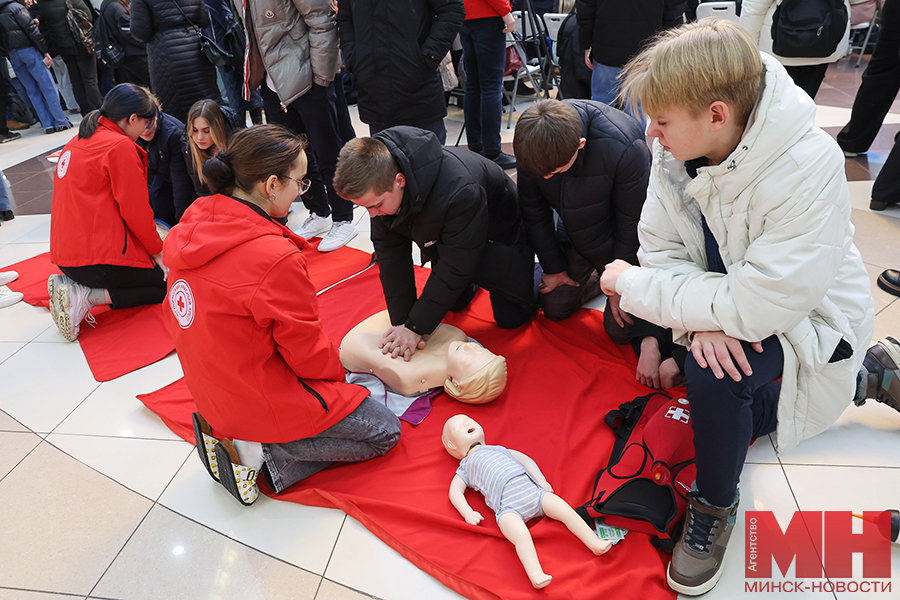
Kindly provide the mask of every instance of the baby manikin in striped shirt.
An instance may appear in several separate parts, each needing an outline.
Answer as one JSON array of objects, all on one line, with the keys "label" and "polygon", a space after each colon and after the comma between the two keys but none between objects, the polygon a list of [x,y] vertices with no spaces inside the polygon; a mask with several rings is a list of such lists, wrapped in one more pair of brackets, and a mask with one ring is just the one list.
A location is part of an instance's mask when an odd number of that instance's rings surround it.
[{"label": "baby manikin in striped shirt", "polygon": [[610,549],[612,543],[598,538],[594,532],[565,500],[553,493],[551,487],[535,462],[525,454],[499,446],[485,445],[483,428],[470,417],[460,414],[448,419],[443,429],[442,442],[449,453],[461,461],[450,487],[449,497],[452,504],[469,524],[478,525],[483,519],[482,515],[471,508],[465,497],[465,488],[472,487],[484,495],[486,503],[495,513],[502,534],[515,545],[517,553],[533,586],[537,589],[544,588],[553,577],[543,572],[529,531],[524,522],[542,515],[560,521],[596,555],[601,555]]}]

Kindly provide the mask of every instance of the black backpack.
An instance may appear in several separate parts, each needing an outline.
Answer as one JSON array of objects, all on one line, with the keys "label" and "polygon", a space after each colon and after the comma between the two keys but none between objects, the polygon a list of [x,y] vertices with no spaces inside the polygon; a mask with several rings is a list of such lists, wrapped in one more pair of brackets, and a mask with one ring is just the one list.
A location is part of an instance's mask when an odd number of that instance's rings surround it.
[{"label": "black backpack", "polygon": [[98,60],[109,68],[115,69],[120,67],[124,60],[125,56],[124,48],[115,36],[110,35],[105,18],[101,15],[95,22],[93,28],[92,36],[94,52]]},{"label": "black backpack", "polygon": [[23,123],[30,126],[37,122],[36,118],[26,102],[15,92],[8,93],[8,115],[3,115],[4,118],[8,117],[13,120]]},{"label": "black backpack", "polygon": [[828,58],[836,49],[845,34],[849,17],[843,0],[783,0],[774,12],[771,32],[774,54],[787,58]]}]

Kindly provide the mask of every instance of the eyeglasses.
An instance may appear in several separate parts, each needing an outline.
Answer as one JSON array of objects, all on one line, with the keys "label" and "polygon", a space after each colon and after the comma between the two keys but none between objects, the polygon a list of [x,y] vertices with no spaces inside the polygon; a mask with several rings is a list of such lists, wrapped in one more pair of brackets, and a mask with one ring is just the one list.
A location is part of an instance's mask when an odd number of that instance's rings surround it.
[{"label": "eyeglasses", "polygon": [[305,195],[309,190],[311,186],[311,181],[308,179],[302,179],[302,180],[287,176],[287,178],[292,180],[296,182],[298,186],[298,195]]}]

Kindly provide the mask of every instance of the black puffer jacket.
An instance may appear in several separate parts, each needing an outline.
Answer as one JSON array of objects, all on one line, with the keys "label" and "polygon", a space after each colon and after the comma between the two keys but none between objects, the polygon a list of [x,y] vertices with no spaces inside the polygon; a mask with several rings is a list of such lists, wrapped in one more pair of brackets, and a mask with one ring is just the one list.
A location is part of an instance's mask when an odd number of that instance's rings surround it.
[{"label": "black puffer jacket", "polygon": [[131,23],[131,16],[122,4],[116,0],[103,0],[100,9],[100,16],[104,21],[108,31],[124,49],[126,57],[147,56],[146,44],[142,41],[138,40],[132,36],[130,31]]},{"label": "black puffer jacket", "polygon": [[148,176],[157,177],[172,184],[173,197],[175,212],[175,222],[179,221],[182,214],[196,197],[193,184],[184,159],[185,127],[183,123],[176,118],[166,113],[160,112],[160,120],[154,138],[148,142],[139,137],[138,144],[147,151]]},{"label": "black puffer jacket", "polygon": [[599,63],[611,67],[621,67],[640,50],[642,44],[660,30],[683,22],[686,0],[576,0],[576,5],[580,42],[583,50],[591,48],[591,59]]},{"label": "black puffer jacket", "polygon": [[[70,30],[67,19],[68,8],[65,0],[41,0],[32,5],[31,10],[34,15],[40,22],[40,28],[51,49],[51,55],[72,56],[79,54],[87,54],[87,50],[81,45],[77,43]],[[79,8],[87,14],[94,14],[83,0],[71,0],[73,8]]]},{"label": "black puffer jacket", "polygon": [[528,233],[544,271],[551,274],[567,271],[568,265],[554,228],[553,210],[559,214],[568,237],[576,251],[602,273],[604,266],[615,259],[622,259],[637,265],[636,253],[639,247],[637,228],[648,186],[651,156],[640,124],[630,115],[601,103],[587,100],[565,100],[578,112],[583,124],[583,134],[587,142],[570,169],[546,179],[533,177],[522,169],[518,169],[519,202]]},{"label": "black puffer jacket", "polygon": [[354,75],[359,93],[358,102],[360,118],[364,123],[376,123],[386,127],[397,125],[426,126],[446,116],[446,103],[438,66],[448,51],[464,20],[463,0],[338,0],[339,9],[337,14],[341,51],[348,70]]},{"label": "black puffer jacket", "polygon": [[28,10],[15,0],[0,0],[0,26],[6,33],[9,49],[20,49],[35,46],[42,55],[49,53],[49,48],[34,19]]},{"label": "black puffer jacket", "polygon": [[[374,137],[386,144],[407,181],[398,214],[373,218],[371,228],[372,240],[380,266],[380,275],[392,324],[404,324],[415,333],[428,334],[434,330],[475,275],[487,240],[513,240],[520,224],[515,185],[499,166],[486,158],[464,149],[443,147],[432,132],[400,125],[378,133]],[[432,272],[421,296],[417,300],[411,250],[413,240],[421,250],[423,264],[432,261]]]},{"label": "black puffer jacket", "polygon": [[199,38],[195,25],[201,29],[209,26],[209,17],[202,0],[178,0],[178,4],[191,23],[181,14],[173,0],[133,0],[131,4],[131,33],[136,39],[147,43],[148,60],[152,91],[159,99],[165,111],[181,120],[186,120],[189,109],[197,100],[208,99],[219,100],[215,68],[206,58],[200,49]]}]

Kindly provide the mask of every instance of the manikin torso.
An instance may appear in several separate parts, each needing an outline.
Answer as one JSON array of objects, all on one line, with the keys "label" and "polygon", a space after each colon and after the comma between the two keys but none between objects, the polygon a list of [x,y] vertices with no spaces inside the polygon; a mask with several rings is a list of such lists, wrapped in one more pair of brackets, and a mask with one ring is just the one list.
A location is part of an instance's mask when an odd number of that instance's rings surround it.
[{"label": "manikin torso", "polygon": [[436,329],[424,348],[416,351],[408,362],[383,354],[379,346],[384,334],[391,326],[387,311],[382,311],[363,321],[346,334],[340,345],[340,359],[345,368],[351,371],[372,373],[394,390],[406,396],[420,395],[433,388],[443,386],[447,377],[449,345],[456,341],[466,342],[469,338],[458,328],[442,323]]}]

